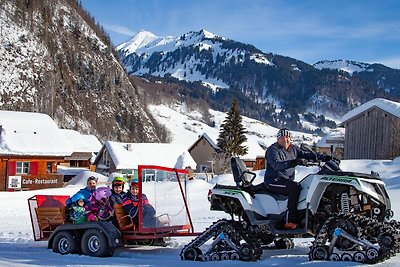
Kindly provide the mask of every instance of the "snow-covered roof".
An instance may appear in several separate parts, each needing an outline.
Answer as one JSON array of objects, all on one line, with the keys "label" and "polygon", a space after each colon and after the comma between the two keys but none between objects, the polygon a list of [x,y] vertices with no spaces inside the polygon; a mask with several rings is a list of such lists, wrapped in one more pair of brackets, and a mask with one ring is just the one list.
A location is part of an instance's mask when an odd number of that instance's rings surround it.
[{"label": "snow-covered roof", "polygon": [[[188,151],[187,148],[182,145],[166,143],[124,143],[109,141],[107,141],[104,145],[107,149],[117,169],[137,169],[139,165],[156,165],[166,167],[182,169],[186,167],[196,168],[196,163]],[[130,147],[128,151],[128,146]],[[98,155],[99,158],[101,155]]]},{"label": "snow-covered roof", "polygon": [[202,138],[206,139],[209,144],[216,150],[218,149],[218,146],[217,145],[207,133],[203,133],[189,148],[188,151],[192,151],[191,150],[201,139]]},{"label": "snow-covered roof", "polygon": [[41,113],[6,111],[0,110],[0,124],[1,128],[0,139],[0,155],[18,155],[41,156],[68,156],[72,154],[73,148],[50,116]]},{"label": "snow-covered roof", "polygon": [[318,147],[331,147],[331,145],[343,145],[344,143],[345,133],[345,129],[343,128],[335,128],[337,129],[332,129],[329,133],[317,142],[316,145]]},{"label": "snow-covered roof", "polygon": [[96,172],[92,172],[92,171],[86,169],[81,171],[74,177],[69,181],[67,182],[66,186],[74,186],[78,185],[84,187],[85,187],[87,183],[87,179],[91,176],[93,176],[97,178],[98,180],[98,184],[103,184],[107,183],[108,179],[108,177]]},{"label": "snow-covered roof", "polygon": [[345,114],[342,118],[342,122],[341,125],[342,125],[347,121],[352,118],[356,116],[373,107],[377,107],[395,116],[400,118],[400,103],[381,98],[376,98],[361,105]]},{"label": "snow-covered roof", "polygon": [[71,141],[71,145],[73,146],[73,151],[76,152],[92,152],[96,153],[100,151],[102,145],[96,136],[92,135],[83,135],[78,132],[78,131],[67,129],[61,129],[62,133],[65,135],[66,139]]}]

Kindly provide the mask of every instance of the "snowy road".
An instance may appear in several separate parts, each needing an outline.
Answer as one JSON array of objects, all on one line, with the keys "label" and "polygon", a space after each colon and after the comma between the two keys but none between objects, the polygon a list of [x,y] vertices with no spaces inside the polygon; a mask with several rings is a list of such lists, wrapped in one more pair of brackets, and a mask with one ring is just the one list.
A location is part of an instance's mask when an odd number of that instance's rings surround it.
[{"label": "snowy road", "polygon": [[[48,249],[46,242],[25,242],[10,243],[0,242],[0,266],[102,266],[172,266],[176,267],[183,266],[199,266],[203,267],[212,266],[264,266],[268,265],[285,266],[332,266],[333,262],[310,262],[307,255],[309,242],[305,240],[301,243],[296,242],[296,248],[289,250],[265,250],[260,261],[254,262],[227,261],[215,262],[186,262],[179,259],[180,248],[142,247],[123,248],[117,249],[114,257],[108,258],[95,258],[87,256],[73,255],[61,255],[53,253]],[[400,257],[397,256],[375,266],[400,266]],[[333,266],[368,266],[364,264],[359,264],[352,262],[335,262]]]}]

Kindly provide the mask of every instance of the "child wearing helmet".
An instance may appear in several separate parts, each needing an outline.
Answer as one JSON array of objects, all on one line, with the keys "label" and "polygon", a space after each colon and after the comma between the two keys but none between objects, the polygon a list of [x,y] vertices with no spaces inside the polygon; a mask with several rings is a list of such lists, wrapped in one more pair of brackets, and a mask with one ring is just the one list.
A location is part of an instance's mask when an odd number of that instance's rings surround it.
[{"label": "child wearing helmet", "polygon": [[71,220],[76,224],[87,222],[86,213],[85,206],[84,208],[85,202],[85,197],[84,195],[80,193],[77,193],[71,197],[72,203],[72,211]]},{"label": "child wearing helmet", "polygon": [[[139,223],[138,222],[138,218],[139,194],[139,185],[137,179],[132,179],[129,192],[125,194],[122,205],[124,212],[132,218],[135,224]],[[151,206],[146,195],[142,193],[142,206],[143,214],[142,212],[143,219],[143,223],[145,227],[151,227],[155,226],[155,219],[154,217],[156,213],[155,209]]]},{"label": "child wearing helmet", "polygon": [[88,211],[87,217],[89,221],[91,221],[108,220],[113,214],[113,210],[110,204],[109,199],[111,192],[109,188],[107,187],[98,187],[92,194],[89,199],[90,203],[86,206],[86,210]]},{"label": "child wearing helmet", "polygon": [[124,187],[125,183],[125,179],[122,177],[116,176],[112,182],[111,196],[109,198],[110,204],[112,208],[115,204],[122,204],[124,196],[125,196]]}]

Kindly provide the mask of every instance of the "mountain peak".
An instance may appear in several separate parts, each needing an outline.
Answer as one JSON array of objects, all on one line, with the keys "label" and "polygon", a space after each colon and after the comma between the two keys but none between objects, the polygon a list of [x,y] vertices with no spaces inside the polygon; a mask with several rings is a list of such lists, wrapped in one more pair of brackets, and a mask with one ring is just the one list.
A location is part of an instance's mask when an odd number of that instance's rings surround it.
[{"label": "mountain peak", "polygon": [[215,34],[204,29],[201,29],[199,32],[203,35],[204,35],[205,38],[209,38],[211,39],[220,37]]},{"label": "mountain peak", "polygon": [[141,29],[128,41],[117,46],[116,49],[119,50],[123,50],[127,52],[128,53],[132,53],[143,47],[144,47],[155,40],[159,38],[154,34],[151,32]]}]

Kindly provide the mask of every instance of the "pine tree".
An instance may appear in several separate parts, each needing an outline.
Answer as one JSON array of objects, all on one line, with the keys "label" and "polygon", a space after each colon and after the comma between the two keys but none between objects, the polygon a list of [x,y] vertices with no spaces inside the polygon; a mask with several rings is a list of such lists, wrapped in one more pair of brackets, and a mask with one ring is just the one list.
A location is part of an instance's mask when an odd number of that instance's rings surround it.
[{"label": "pine tree", "polygon": [[231,108],[228,113],[226,118],[221,126],[219,136],[217,140],[217,144],[219,148],[219,154],[222,154],[226,157],[245,155],[247,152],[248,148],[242,145],[247,139],[245,135],[246,131],[242,123],[242,118],[239,112],[237,99],[234,99]]}]

